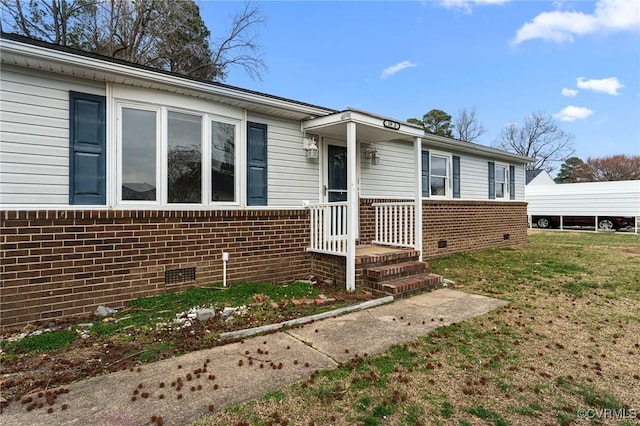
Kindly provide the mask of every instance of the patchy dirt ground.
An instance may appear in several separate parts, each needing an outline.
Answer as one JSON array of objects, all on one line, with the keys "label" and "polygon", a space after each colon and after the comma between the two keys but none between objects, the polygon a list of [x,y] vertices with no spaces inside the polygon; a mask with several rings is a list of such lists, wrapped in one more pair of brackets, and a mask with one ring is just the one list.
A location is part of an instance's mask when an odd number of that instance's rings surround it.
[{"label": "patchy dirt ground", "polygon": [[[312,306],[296,306],[290,301],[277,305],[267,301],[250,306],[242,315],[236,316],[231,322],[217,316],[206,321],[191,321],[191,326],[182,326],[131,328],[125,333],[106,335],[95,333],[81,333],[82,337],[75,339],[67,348],[52,350],[44,353],[4,356],[0,365],[0,388],[4,402],[20,398],[25,395],[60,387],[81,379],[124,369],[134,369],[147,362],[152,362],[182,354],[227,343],[219,338],[220,333],[250,328],[302,317],[311,312]],[[101,321],[93,317],[83,317],[30,325],[19,329],[8,330],[2,334],[3,340],[21,333],[45,329],[63,330],[75,327],[82,329],[82,324]],[[330,301],[323,306],[327,310],[361,302],[375,297],[370,293],[348,293],[337,290],[332,286],[315,286]]]}]

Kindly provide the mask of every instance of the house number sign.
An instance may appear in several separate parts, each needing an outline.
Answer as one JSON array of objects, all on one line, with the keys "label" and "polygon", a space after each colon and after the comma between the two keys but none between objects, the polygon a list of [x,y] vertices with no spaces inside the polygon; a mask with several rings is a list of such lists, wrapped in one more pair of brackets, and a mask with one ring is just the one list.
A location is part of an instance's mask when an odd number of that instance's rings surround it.
[{"label": "house number sign", "polygon": [[383,125],[385,128],[389,128],[395,130],[399,130],[401,126],[399,122],[394,121],[390,120],[385,120],[383,121]]}]

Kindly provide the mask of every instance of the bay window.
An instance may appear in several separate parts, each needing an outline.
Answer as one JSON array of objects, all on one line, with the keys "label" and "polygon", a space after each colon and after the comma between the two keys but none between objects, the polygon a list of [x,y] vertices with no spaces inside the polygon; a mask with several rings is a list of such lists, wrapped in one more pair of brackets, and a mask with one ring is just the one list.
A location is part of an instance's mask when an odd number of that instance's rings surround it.
[{"label": "bay window", "polygon": [[127,204],[186,205],[214,205],[218,203],[238,203],[238,184],[236,146],[238,135],[238,120],[224,118],[212,115],[173,110],[166,107],[150,107],[123,103],[118,105],[118,195],[118,201]]}]

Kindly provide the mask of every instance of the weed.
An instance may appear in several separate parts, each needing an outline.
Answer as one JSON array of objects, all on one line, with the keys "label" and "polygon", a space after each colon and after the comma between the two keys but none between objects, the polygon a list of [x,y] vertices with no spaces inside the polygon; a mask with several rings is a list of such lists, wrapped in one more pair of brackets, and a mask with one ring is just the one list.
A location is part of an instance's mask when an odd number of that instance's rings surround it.
[{"label": "weed", "polygon": [[363,412],[367,410],[371,403],[371,399],[368,395],[364,395],[366,396],[362,396],[357,402],[356,405],[356,409]]},{"label": "weed", "polygon": [[138,357],[139,360],[143,362],[154,362],[163,359],[163,354],[168,354],[174,347],[165,342],[156,342],[147,347]]},{"label": "weed", "polygon": [[495,426],[508,426],[508,423],[497,413],[486,408],[481,405],[472,408],[468,410],[469,413],[481,419],[494,422]]},{"label": "weed", "polygon": [[93,334],[96,334],[103,337],[108,337],[116,334],[118,330],[114,323],[100,323],[92,326],[89,331]]},{"label": "weed", "polygon": [[453,406],[450,402],[446,401],[442,404],[440,411],[441,416],[448,419],[449,418],[455,413],[455,410]]},{"label": "weed", "polygon": [[265,401],[268,401],[281,402],[285,397],[284,393],[280,390],[274,390],[276,391],[271,391],[265,394],[262,399]]},{"label": "weed", "polygon": [[424,409],[418,405],[413,404],[406,407],[404,416],[403,420],[403,424],[410,425],[414,425],[418,423],[418,421],[424,417]]},{"label": "weed", "polygon": [[541,415],[540,410],[541,412],[541,408],[539,404],[528,404],[530,405],[520,407],[516,407],[513,411],[517,414],[525,416],[534,417],[538,417]]}]

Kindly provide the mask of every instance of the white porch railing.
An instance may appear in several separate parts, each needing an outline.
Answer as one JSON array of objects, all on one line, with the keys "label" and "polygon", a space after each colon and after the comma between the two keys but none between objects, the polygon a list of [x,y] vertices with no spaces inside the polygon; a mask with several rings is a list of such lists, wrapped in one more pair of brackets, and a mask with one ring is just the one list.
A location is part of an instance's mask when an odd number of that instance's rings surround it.
[{"label": "white porch railing", "polygon": [[310,211],[310,246],[307,250],[322,253],[346,256],[347,252],[347,202],[333,202],[331,203],[314,204],[306,206]]},{"label": "white porch railing", "polygon": [[376,244],[403,247],[415,247],[415,202],[389,202],[387,203],[373,203],[375,214],[375,239],[372,243]]}]

